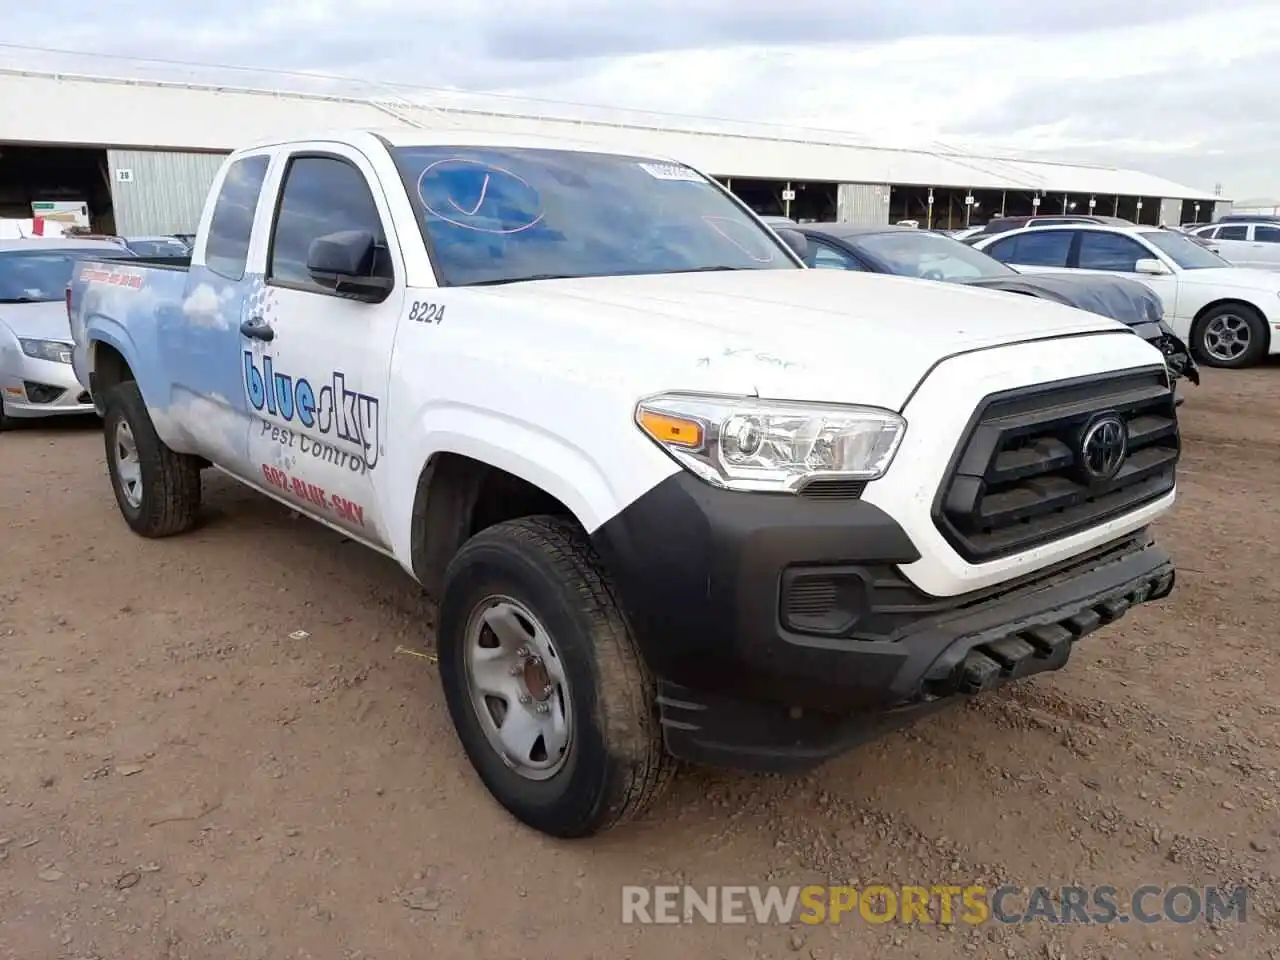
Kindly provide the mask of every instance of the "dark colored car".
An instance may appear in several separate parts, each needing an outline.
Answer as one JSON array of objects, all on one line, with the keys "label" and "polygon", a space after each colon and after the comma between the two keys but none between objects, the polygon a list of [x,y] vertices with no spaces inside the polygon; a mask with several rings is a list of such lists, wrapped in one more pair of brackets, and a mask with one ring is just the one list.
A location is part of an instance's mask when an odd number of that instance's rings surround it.
[{"label": "dark colored car", "polygon": [[843,224],[805,224],[790,228],[804,236],[809,246],[804,257],[808,266],[821,269],[856,270],[972,285],[1047,299],[1120,321],[1162,351],[1171,374],[1199,384],[1201,376],[1186,344],[1165,323],[1162,301],[1148,286],[1130,278],[1065,273],[1025,275],[987,255],[940,233],[896,226],[859,227]]},{"label": "dark colored car", "polygon": [[1218,218],[1216,223],[1247,222],[1255,222],[1280,223],[1280,215],[1268,214],[1228,213]]},{"label": "dark colored car", "polygon": [[979,231],[963,238],[966,244],[972,244],[993,235],[1030,226],[1042,226],[1075,223],[1089,223],[1131,226],[1132,222],[1122,218],[1096,215],[1061,214],[1057,215],[1014,216],[993,218]]}]

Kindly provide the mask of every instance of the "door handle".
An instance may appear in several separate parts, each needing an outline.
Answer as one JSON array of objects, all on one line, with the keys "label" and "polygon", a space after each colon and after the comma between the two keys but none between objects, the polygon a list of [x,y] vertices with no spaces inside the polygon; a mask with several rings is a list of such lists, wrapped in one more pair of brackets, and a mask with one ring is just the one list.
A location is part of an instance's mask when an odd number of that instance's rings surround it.
[{"label": "door handle", "polygon": [[241,323],[239,328],[242,335],[248,338],[269,342],[274,341],[274,329],[260,316],[255,316]]}]

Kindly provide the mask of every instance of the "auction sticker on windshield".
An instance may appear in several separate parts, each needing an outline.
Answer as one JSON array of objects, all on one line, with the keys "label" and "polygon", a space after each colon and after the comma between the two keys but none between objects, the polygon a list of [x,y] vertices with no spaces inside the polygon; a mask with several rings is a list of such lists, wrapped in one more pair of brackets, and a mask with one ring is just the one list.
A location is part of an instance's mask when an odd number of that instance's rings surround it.
[{"label": "auction sticker on windshield", "polygon": [[638,166],[656,179],[671,181],[683,181],[701,183],[706,183],[705,178],[692,169],[679,164],[646,162],[640,162]]}]

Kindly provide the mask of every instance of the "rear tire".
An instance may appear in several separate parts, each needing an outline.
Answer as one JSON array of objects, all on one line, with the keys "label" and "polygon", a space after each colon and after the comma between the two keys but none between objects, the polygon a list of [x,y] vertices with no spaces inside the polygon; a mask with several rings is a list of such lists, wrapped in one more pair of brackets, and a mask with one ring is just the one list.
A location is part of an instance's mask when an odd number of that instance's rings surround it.
[{"label": "rear tire", "polygon": [[1191,337],[1191,348],[1200,362],[1211,367],[1230,369],[1241,369],[1253,366],[1260,362],[1268,352],[1270,335],[1267,324],[1255,309],[1246,304],[1224,303],[1209,310],[1195,322]]},{"label": "rear tire", "polygon": [[[543,515],[504,522],[482,531],[463,545],[446,570],[439,618],[438,649],[442,685],[455,729],[471,763],[493,797],[520,822],[560,839],[586,837],[634,818],[653,803],[668,784],[675,764],[663,745],[654,688],[608,578],[584,534],[569,521]],[[509,722],[512,728],[547,730],[546,740],[524,739],[535,746],[526,753],[503,749]],[[530,661],[546,671],[530,682],[525,665]],[[514,692],[490,696],[495,687]]]},{"label": "rear tire", "polygon": [[103,419],[106,458],[113,491],[122,516],[134,532],[147,538],[161,538],[185,532],[195,525],[201,501],[201,478],[198,458],[176,453],[165,445],[156,432],[136,382],[125,381],[110,389],[104,397],[105,414]]}]

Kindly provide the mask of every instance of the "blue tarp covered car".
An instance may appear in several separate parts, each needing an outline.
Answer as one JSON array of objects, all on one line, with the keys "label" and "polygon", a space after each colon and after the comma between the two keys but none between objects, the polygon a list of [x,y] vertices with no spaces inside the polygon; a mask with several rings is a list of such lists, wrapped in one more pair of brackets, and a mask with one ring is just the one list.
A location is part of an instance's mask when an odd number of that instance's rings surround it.
[{"label": "blue tarp covered car", "polygon": [[1164,308],[1158,296],[1142,282],[1127,277],[1074,273],[1024,275],[991,257],[941,233],[908,227],[887,225],[867,227],[831,223],[778,225],[773,228],[801,233],[807,241],[806,261],[810,267],[875,272],[972,285],[1051,300],[1125,323],[1164,354],[1171,375],[1199,384],[1201,376],[1187,346],[1164,321]]}]

